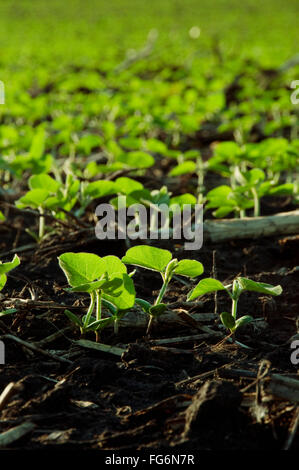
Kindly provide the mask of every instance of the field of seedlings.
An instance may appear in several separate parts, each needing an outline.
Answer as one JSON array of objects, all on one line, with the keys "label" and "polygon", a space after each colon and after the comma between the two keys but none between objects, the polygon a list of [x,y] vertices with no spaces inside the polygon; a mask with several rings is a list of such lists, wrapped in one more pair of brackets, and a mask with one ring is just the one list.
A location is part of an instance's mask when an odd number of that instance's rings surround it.
[{"label": "field of seedlings", "polygon": [[293,1],[151,0],[124,0],[0,1],[0,450],[23,451],[105,451],[113,458],[145,451],[168,456],[164,464],[181,463],[170,460],[177,455],[197,456],[197,452],[227,450],[295,450],[299,444],[299,324],[298,301],[299,255],[299,66],[298,1]]}]

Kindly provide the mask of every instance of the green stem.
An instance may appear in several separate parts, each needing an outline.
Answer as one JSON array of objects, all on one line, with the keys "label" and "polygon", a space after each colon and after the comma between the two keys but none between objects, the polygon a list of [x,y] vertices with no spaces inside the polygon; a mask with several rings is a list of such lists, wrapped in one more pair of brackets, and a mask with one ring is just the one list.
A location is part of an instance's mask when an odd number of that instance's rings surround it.
[{"label": "green stem", "polygon": [[[96,291],[96,319],[97,321],[101,320],[102,312],[102,292],[100,291]],[[99,342],[100,340],[100,334],[98,330],[96,332],[96,342]]]},{"label": "green stem", "polygon": [[94,292],[93,292],[91,293],[90,294],[90,304],[85,318],[84,325],[85,329],[87,327],[90,321],[90,318],[93,312],[95,304],[96,297]]},{"label": "green stem", "polygon": [[260,202],[258,194],[255,187],[253,187],[252,186],[251,191],[253,195],[254,201],[254,217],[258,217],[260,214]]},{"label": "green stem", "polygon": [[199,196],[201,194],[203,194],[204,186],[204,166],[201,157],[198,157],[197,162],[197,178],[198,176],[197,185],[197,196]]},{"label": "green stem", "polygon": [[235,320],[236,320],[237,313],[237,309],[238,299],[233,299],[232,304],[232,315]]},{"label": "green stem", "polygon": [[155,305],[157,305],[161,303],[164,296],[166,292],[170,279],[165,279],[158,296],[154,304]]}]

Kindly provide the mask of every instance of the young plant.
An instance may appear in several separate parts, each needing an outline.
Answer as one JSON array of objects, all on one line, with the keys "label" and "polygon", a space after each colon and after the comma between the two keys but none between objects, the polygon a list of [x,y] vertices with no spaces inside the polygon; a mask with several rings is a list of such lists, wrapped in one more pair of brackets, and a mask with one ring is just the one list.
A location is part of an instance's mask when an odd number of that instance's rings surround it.
[{"label": "young plant", "polygon": [[154,247],[143,245],[130,248],[122,259],[125,264],[129,264],[151,270],[160,273],[163,283],[159,293],[154,303],[152,304],[141,299],[136,299],[136,303],[140,305],[142,308],[150,317],[147,329],[147,334],[149,334],[151,329],[154,318],[164,313],[168,306],[162,302],[169,284],[174,275],[179,275],[194,278],[201,275],[204,270],[203,266],[199,261],[184,259],[180,261],[176,259],[172,259],[172,255],[170,251]]},{"label": "young plant", "polygon": [[[11,262],[2,263],[0,260],[0,291],[3,289],[7,281],[7,277],[6,274],[15,268],[20,264],[20,260],[18,256],[16,254]],[[0,316],[8,314],[13,313],[17,310],[15,309],[7,309],[7,310],[0,312]]]},{"label": "young plant", "polygon": [[28,229],[28,233],[38,241],[42,240],[46,236],[45,217],[46,210],[50,210],[55,217],[61,219],[65,218],[65,213],[62,212],[61,209],[68,211],[72,209],[77,200],[80,183],[78,180],[74,179],[71,174],[67,176],[65,185],[46,174],[40,174],[31,176],[28,183],[30,190],[16,202],[16,206],[21,209],[28,207],[38,210],[40,214],[39,223],[39,230],[38,235]]},{"label": "young plant", "polygon": [[273,286],[269,284],[258,282],[242,277],[237,277],[231,285],[225,286],[218,280],[211,278],[202,279],[192,291],[188,294],[187,301],[194,300],[203,295],[217,291],[226,290],[232,301],[231,313],[227,312],[220,313],[220,317],[221,321],[225,327],[229,329],[232,334],[241,326],[253,320],[251,316],[247,315],[237,318],[237,308],[240,295],[245,291],[251,291],[276,296],[281,294],[282,290],[281,285]]},{"label": "young plant", "polygon": [[[73,323],[79,326],[82,334],[90,330],[96,331],[96,341],[99,342],[99,331],[110,323],[115,319],[107,318],[102,318],[102,300],[112,303],[120,310],[124,310],[134,305],[135,297],[135,292],[134,285],[131,278],[127,273],[127,267],[115,256],[107,256],[102,258],[97,255],[89,253],[73,253],[71,252],[63,254],[58,258],[60,267],[64,272],[71,288],[67,289],[70,292],[84,292],[89,294],[90,298],[90,304],[87,313],[80,319],[67,309],[65,313]],[[96,310],[96,315],[94,319],[93,315],[94,310]]]}]

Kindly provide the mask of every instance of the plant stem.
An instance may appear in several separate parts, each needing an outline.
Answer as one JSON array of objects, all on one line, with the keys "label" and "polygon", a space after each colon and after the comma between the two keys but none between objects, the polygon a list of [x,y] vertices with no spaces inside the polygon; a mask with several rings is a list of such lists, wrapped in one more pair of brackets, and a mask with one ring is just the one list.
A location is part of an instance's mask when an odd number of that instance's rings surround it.
[{"label": "plant stem", "polygon": [[39,207],[39,211],[41,215],[40,219],[39,220],[39,240],[40,240],[44,237],[45,231],[45,217],[43,216],[44,212],[44,209],[41,207]]},{"label": "plant stem", "polygon": [[237,310],[238,299],[233,299],[232,304],[232,315],[235,320],[236,320]]},{"label": "plant stem", "polygon": [[161,289],[157,298],[154,304],[155,305],[157,305],[162,302],[162,300],[166,292],[169,282],[169,280],[165,279]]},{"label": "plant stem", "polygon": [[[96,291],[96,319],[97,321],[101,320],[102,312],[102,295],[101,291]],[[100,340],[100,334],[98,330],[96,332],[96,342],[99,342]]]},{"label": "plant stem", "polygon": [[84,323],[84,327],[87,327],[90,321],[90,318],[93,312],[95,304],[96,297],[94,292],[93,292],[91,293],[90,294],[90,303],[85,319]]},{"label": "plant stem", "polygon": [[117,335],[119,331],[119,321],[117,317],[114,321],[114,334]]},{"label": "plant stem", "polygon": [[146,333],[147,337],[150,333],[152,328],[154,317],[153,315],[150,315],[150,317],[147,328]]},{"label": "plant stem", "polygon": [[260,202],[257,191],[255,187],[253,187],[252,186],[251,191],[253,195],[254,201],[254,217],[258,217],[260,214]]}]

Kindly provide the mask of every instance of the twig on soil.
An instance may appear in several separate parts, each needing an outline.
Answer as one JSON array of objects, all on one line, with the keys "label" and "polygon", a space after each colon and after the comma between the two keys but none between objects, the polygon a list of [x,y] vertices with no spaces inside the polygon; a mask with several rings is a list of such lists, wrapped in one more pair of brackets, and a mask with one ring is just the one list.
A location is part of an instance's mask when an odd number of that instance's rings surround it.
[{"label": "twig on soil", "polygon": [[11,299],[3,301],[3,305],[8,306],[15,308],[27,308],[52,309],[63,309],[63,310],[67,308],[70,309],[82,309],[82,307],[67,306],[55,303],[56,302],[48,301],[39,301],[30,299],[12,298]]},{"label": "twig on soil", "polygon": [[295,403],[299,403],[299,380],[283,376],[279,374],[272,374],[267,380],[268,382],[266,392]]},{"label": "twig on soil", "polygon": [[36,425],[34,423],[27,421],[29,422],[25,422],[20,425],[13,428],[0,434],[0,447],[6,447],[11,444],[13,443],[25,435],[29,433],[34,429]]},{"label": "twig on soil", "polygon": [[[212,274],[212,278],[217,279],[217,275],[216,258],[216,250],[213,250],[213,259]],[[218,312],[218,292],[217,289],[214,293],[214,312],[216,316]]]},{"label": "twig on soil", "polygon": [[198,380],[203,380],[218,372],[219,370],[229,368],[231,364],[223,364],[215,369],[203,373],[180,381],[175,383],[175,386],[179,386],[186,385],[189,383],[191,383]]},{"label": "twig on soil", "polygon": [[299,423],[299,407],[297,407],[295,411],[295,412],[291,426],[288,437],[284,445],[283,450],[289,450],[293,442],[294,438],[296,434]]},{"label": "twig on soil", "polygon": [[[211,333],[202,333],[204,334],[193,335],[181,337],[166,338],[155,340],[151,340],[148,342],[152,345],[174,344],[179,344],[189,342],[197,341],[211,337]],[[221,335],[221,333],[218,334]]]},{"label": "twig on soil", "polygon": [[9,402],[14,395],[23,389],[23,385],[14,382],[10,382],[5,388],[1,394],[0,397],[0,413]]},{"label": "twig on soil", "polygon": [[78,340],[72,342],[76,345],[77,345],[81,346],[85,348],[93,349],[101,352],[108,353],[121,357],[122,354],[126,351],[124,348],[120,348],[115,346],[107,345],[101,343],[97,343],[87,340]]},{"label": "twig on soil", "polygon": [[276,214],[272,216],[250,217],[239,219],[206,220],[203,226],[204,239],[217,243],[235,239],[247,239],[245,238],[255,239],[261,237],[267,237],[275,235],[290,234],[297,234],[299,230],[299,209],[293,211]]},{"label": "twig on soil", "polygon": [[6,334],[2,336],[1,335],[0,339],[9,339],[18,343],[28,349],[41,354],[54,360],[59,362],[68,364],[72,364],[73,362],[67,359],[63,358],[51,353],[48,351],[44,350],[32,343],[30,343],[10,334]]},{"label": "twig on soil", "polygon": [[32,343],[36,346],[41,347],[52,342],[53,342],[65,334],[66,332],[71,331],[72,328],[70,327],[66,327],[62,329],[37,342]]},{"label": "twig on soil", "polygon": [[76,226],[68,222],[64,222],[63,220],[59,219],[58,219],[50,214],[42,214],[39,212],[33,210],[27,209],[21,209],[12,204],[3,201],[0,203],[11,209],[15,211],[20,212],[24,214],[32,215],[39,218],[44,217],[56,222],[66,228],[77,228]]},{"label": "twig on soil", "polygon": [[0,256],[1,258],[12,255],[13,254],[25,252],[34,249],[36,249],[37,245],[37,243],[30,243],[17,248],[12,249],[8,251],[1,253],[0,252]]}]

